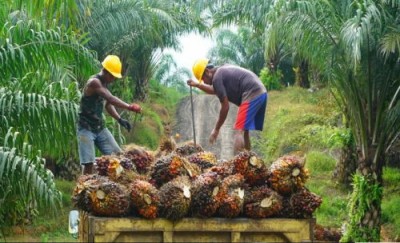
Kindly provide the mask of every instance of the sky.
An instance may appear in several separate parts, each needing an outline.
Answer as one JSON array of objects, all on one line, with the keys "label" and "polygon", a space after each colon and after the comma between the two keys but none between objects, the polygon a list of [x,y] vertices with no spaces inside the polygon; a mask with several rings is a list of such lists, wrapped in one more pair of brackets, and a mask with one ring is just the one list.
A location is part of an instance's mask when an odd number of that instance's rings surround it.
[{"label": "sky", "polygon": [[171,50],[166,50],[166,53],[170,53],[173,57],[178,67],[184,67],[191,71],[192,71],[192,67],[195,61],[199,58],[206,57],[208,50],[214,46],[213,42],[211,38],[206,38],[198,34],[190,33],[179,38],[181,43],[181,47],[182,51],[178,52]]}]

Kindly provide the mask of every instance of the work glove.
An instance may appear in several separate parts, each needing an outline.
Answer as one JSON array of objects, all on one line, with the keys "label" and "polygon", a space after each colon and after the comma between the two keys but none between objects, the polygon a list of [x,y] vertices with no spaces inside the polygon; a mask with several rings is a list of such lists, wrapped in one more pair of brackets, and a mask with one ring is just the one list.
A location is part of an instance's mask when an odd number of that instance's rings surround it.
[{"label": "work glove", "polygon": [[130,132],[131,128],[131,124],[126,120],[122,118],[119,118],[118,121],[119,124],[126,129],[127,129],[128,132]]},{"label": "work glove", "polygon": [[138,113],[141,113],[142,109],[141,109],[140,105],[139,105],[135,103],[134,103],[130,105],[129,104],[128,110]]}]

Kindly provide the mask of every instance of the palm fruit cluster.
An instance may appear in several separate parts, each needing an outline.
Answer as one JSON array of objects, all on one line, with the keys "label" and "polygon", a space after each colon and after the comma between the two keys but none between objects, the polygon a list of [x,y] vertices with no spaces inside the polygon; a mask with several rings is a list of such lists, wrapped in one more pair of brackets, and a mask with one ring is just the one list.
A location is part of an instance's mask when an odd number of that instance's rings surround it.
[{"label": "palm fruit cluster", "polygon": [[195,145],[194,143],[190,142],[188,143],[186,143],[179,146],[174,150],[175,153],[181,156],[183,156],[185,157],[195,153],[204,152],[204,149],[198,144]]},{"label": "palm fruit cluster", "polygon": [[245,180],[242,174],[234,174],[223,179],[221,187],[217,195],[217,199],[220,203],[220,207],[218,209],[218,215],[224,217],[229,218],[233,218],[239,216],[242,211],[244,200],[245,186],[244,184]]},{"label": "palm fruit cluster", "polygon": [[90,196],[90,192],[91,194],[92,187],[96,187],[96,185],[101,184],[108,181],[108,178],[104,176],[93,174],[91,175],[83,175],[78,178],[77,183],[73,191],[72,196],[72,201],[75,206],[76,207],[88,212],[92,212],[92,202]]},{"label": "palm fruit cluster", "polygon": [[171,154],[176,148],[177,145],[176,144],[175,140],[171,137],[163,137],[157,150],[155,153],[155,157],[157,158]]},{"label": "palm fruit cluster", "polygon": [[339,242],[342,237],[342,233],[340,231],[333,229],[326,228],[318,224],[317,223],[314,227],[314,240],[318,241],[333,242]]},{"label": "palm fruit cluster", "polygon": [[192,193],[191,216],[196,217],[204,218],[211,217],[215,214],[220,204],[220,202],[217,197],[219,191],[221,186],[221,178],[217,173],[213,172],[208,172],[200,175],[194,180],[191,191]]},{"label": "palm fruit cluster", "polygon": [[106,176],[108,176],[108,167],[112,158],[111,156],[103,155],[103,156],[96,158],[95,161],[96,169],[99,175]]},{"label": "palm fruit cluster", "polygon": [[304,160],[299,157],[295,156],[291,156],[287,155],[289,156],[284,156],[275,161],[271,166],[268,180],[272,189],[273,189],[283,195],[289,195],[304,187],[304,185],[309,176],[309,172],[304,166]]},{"label": "palm fruit cluster", "polygon": [[129,194],[127,188],[120,184],[114,182],[105,177],[96,175],[92,176],[85,176],[77,180],[80,182],[74,190],[73,200],[76,206],[84,209],[98,216],[120,216],[127,215],[130,209],[130,203]]},{"label": "palm fruit cluster", "polygon": [[264,162],[254,152],[248,151],[243,151],[234,157],[232,162],[234,167],[233,173],[239,173],[243,175],[245,179],[247,184],[251,186],[261,185],[265,184],[268,177],[269,172],[267,167],[266,167]]},{"label": "palm fruit cluster", "polygon": [[322,202],[322,198],[306,189],[307,188],[303,188],[295,193],[294,193],[284,200],[284,205],[285,209],[282,213],[286,216],[293,218],[311,218],[315,210],[320,206]]},{"label": "palm fruit cluster", "polygon": [[210,168],[209,170],[214,172],[221,176],[223,178],[234,174],[233,171],[234,169],[233,160],[228,160],[230,161],[222,161],[220,162],[216,165]]},{"label": "palm fruit cluster", "polygon": [[133,163],[131,159],[124,157],[123,156],[120,160],[120,163],[123,168],[128,171],[137,171],[135,164]]},{"label": "palm fruit cluster", "polygon": [[199,166],[202,171],[203,171],[206,169],[216,165],[217,164],[217,160],[216,156],[213,153],[205,151],[206,152],[201,152],[192,154],[188,156],[188,161]]},{"label": "palm fruit cluster", "polygon": [[159,158],[155,163],[150,172],[150,176],[153,184],[159,188],[165,183],[170,181],[175,178],[179,176],[187,175],[191,177],[200,174],[200,169],[195,165],[188,162],[185,158],[173,153],[173,154]]},{"label": "palm fruit cluster", "polygon": [[251,218],[265,218],[277,215],[282,208],[282,196],[268,187],[266,184],[262,186],[254,187],[247,191],[246,192],[245,200],[244,205],[244,214]]},{"label": "palm fruit cluster", "polygon": [[124,153],[124,156],[130,160],[131,160],[134,165],[135,165],[136,171],[142,174],[144,174],[148,172],[151,166],[154,161],[154,156],[147,151],[143,148],[136,146],[129,146]]},{"label": "palm fruit cluster", "polygon": [[[244,151],[226,161],[217,161],[216,155],[202,150],[201,146],[188,143],[178,146],[171,140],[166,139],[156,153],[137,146],[129,146],[121,154],[109,156],[102,156],[96,159],[97,175],[81,176],[73,193],[73,202],[78,208],[100,216],[122,216],[128,214],[150,219],[161,217],[174,220],[184,217],[222,217],[231,218],[240,216],[255,218],[278,217],[309,218],[321,203],[321,198],[307,190],[304,185],[309,175],[302,160],[298,157],[292,156],[283,156],[276,161],[268,168],[264,163],[254,152]],[[159,157],[152,154],[164,155]]]},{"label": "palm fruit cluster", "polygon": [[131,183],[130,188],[130,193],[132,205],[137,209],[137,213],[145,218],[152,219],[158,217],[158,210],[160,203],[159,193],[157,189],[153,185],[147,181],[143,180],[136,180]]},{"label": "palm fruit cluster", "polygon": [[189,211],[191,202],[191,183],[190,179],[186,176],[179,176],[173,180],[166,183],[160,189],[160,216],[171,220],[175,220],[180,219],[187,215]]}]

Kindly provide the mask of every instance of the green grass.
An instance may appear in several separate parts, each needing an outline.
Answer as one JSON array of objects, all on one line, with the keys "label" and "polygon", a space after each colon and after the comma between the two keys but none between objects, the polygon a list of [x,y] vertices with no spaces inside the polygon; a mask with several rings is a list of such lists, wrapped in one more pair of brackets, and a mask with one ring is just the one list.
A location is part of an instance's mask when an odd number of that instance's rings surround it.
[{"label": "green grass", "polygon": [[388,225],[391,229],[393,235],[399,239],[400,237],[400,189],[399,185],[400,179],[400,168],[384,168],[383,174],[384,188],[384,193],[382,203],[382,220],[383,224]]},{"label": "green grass", "polygon": [[324,90],[314,93],[310,93],[303,89],[293,87],[280,91],[273,91],[269,92],[269,97],[265,125],[266,129],[262,133],[261,139],[257,140],[254,144],[257,151],[261,151],[266,161],[269,162],[282,155],[297,151],[301,151],[305,153],[312,150],[321,150],[334,149],[341,146],[340,137],[339,135],[345,133],[345,130],[336,126],[337,122],[340,118],[338,110],[334,104],[334,100],[328,91]]},{"label": "green grass", "polygon": [[58,212],[54,213],[50,213],[45,209],[40,210],[38,213],[38,217],[35,217],[31,225],[20,226],[7,229],[5,236],[5,241],[8,242],[79,242],[68,233],[68,221],[69,211],[73,209],[71,199],[72,191],[76,184],[76,181],[56,180],[56,186],[62,193],[62,206]]},{"label": "green grass", "polygon": [[347,199],[350,192],[344,188],[336,185],[332,176],[332,171],[334,170],[336,162],[334,158],[327,154],[319,151],[310,151],[306,156],[306,167],[310,172],[310,178],[306,186],[312,192],[322,197],[323,201],[320,207],[316,211],[314,216],[316,217],[317,223],[322,225],[336,228],[340,228],[342,223],[346,218]]},{"label": "green grass", "polygon": [[68,221],[69,211],[73,209],[71,198],[72,192],[77,182],[73,181],[59,180],[57,178],[56,183],[57,188],[62,192],[62,204],[63,206],[59,212],[54,215],[50,214],[47,214],[45,210],[42,210],[41,213],[42,217],[39,218],[34,222],[33,227],[40,229],[47,229],[43,232],[39,231],[34,234],[40,238],[41,242],[73,242],[78,241],[69,234],[68,229]]},{"label": "green grass", "polygon": [[311,151],[307,153],[306,160],[306,166],[312,174],[317,174],[325,172],[331,172],[334,170],[336,163],[336,159],[331,156],[330,155],[320,151]]}]

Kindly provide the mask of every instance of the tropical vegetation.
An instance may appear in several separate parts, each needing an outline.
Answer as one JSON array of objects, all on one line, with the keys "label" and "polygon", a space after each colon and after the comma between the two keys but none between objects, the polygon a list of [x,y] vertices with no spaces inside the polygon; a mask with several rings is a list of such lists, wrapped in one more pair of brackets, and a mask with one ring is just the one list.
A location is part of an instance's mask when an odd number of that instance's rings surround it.
[{"label": "tropical vegetation", "polygon": [[[165,48],[179,48],[178,35],[191,32],[209,32],[206,24],[211,23],[214,28],[234,24],[238,31],[221,31],[217,36],[217,45],[208,55],[218,62],[231,62],[248,68],[260,75],[270,89],[295,84],[304,88],[324,86],[330,90],[344,118],[343,150],[353,155],[342,161],[354,173],[353,190],[348,210],[349,216],[342,241],[379,241],[382,221],[383,172],[388,161],[388,152],[400,136],[400,0],[392,0],[299,1],[293,0],[248,1],[244,0],[186,1],[128,0],[112,1],[104,0],[92,1],[0,0],[0,218],[0,226],[9,223],[17,223],[37,207],[59,205],[61,196],[54,183],[54,176],[45,166],[48,159],[61,162],[67,158],[76,158],[75,124],[81,88],[88,77],[99,70],[99,60],[111,53],[119,55],[124,63],[124,79],[111,90],[124,100],[146,102],[149,98],[149,86],[158,87],[154,82],[169,87],[174,87],[177,92],[187,92],[187,86],[173,80],[186,79],[191,71],[178,69],[171,58],[162,54]],[[113,120],[108,120],[113,132],[120,141],[125,138]],[[285,80],[292,69],[295,75],[295,82]],[[331,132],[330,127],[321,125],[318,131]],[[308,143],[299,138],[290,143]],[[155,146],[154,135],[148,142]],[[276,148],[268,147],[269,152],[273,154]],[[319,117],[307,117],[312,120]]]},{"label": "tropical vegetation", "polygon": [[[292,55],[293,65],[298,66],[300,74],[315,72],[318,78],[328,82],[346,118],[346,125],[351,129],[357,151],[357,171],[361,177],[355,177],[353,195],[350,209],[350,222],[347,226],[343,241],[379,241],[381,220],[382,173],[387,151],[399,136],[400,126],[400,96],[399,61],[400,45],[399,18],[400,2],[395,0],[390,1],[370,0],[326,1],[261,1],[253,2],[236,0],[226,4],[222,1],[207,2],[199,1],[214,14],[215,24],[248,23],[254,28],[254,33],[262,32],[265,42],[265,55],[276,67],[283,56]],[[299,86],[308,87],[307,79],[302,79]],[[240,9],[241,15],[235,14],[235,10]]]},{"label": "tropical vegetation", "polygon": [[[0,0],[0,111],[0,179],[1,183],[0,196],[0,226],[17,223],[27,217],[38,207],[49,207],[56,208],[60,203],[60,193],[55,186],[53,174],[46,168],[46,160],[54,160],[60,162],[76,158],[76,146],[75,127],[81,88],[88,77],[99,70],[99,61],[108,54],[118,54],[124,63],[124,78],[120,87],[113,88],[113,92],[125,100],[146,99],[148,82],[155,73],[163,48],[178,48],[178,34],[192,30],[203,31],[205,26],[199,16],[191,13],[184,1],[142,1],[138,0],[106,1],[46,1],[42,0],[20,1]],[[120,140],[122,136],[119,128],[114,124],[112,131]],[[183,78],[176,74],[175,78]]]}]

